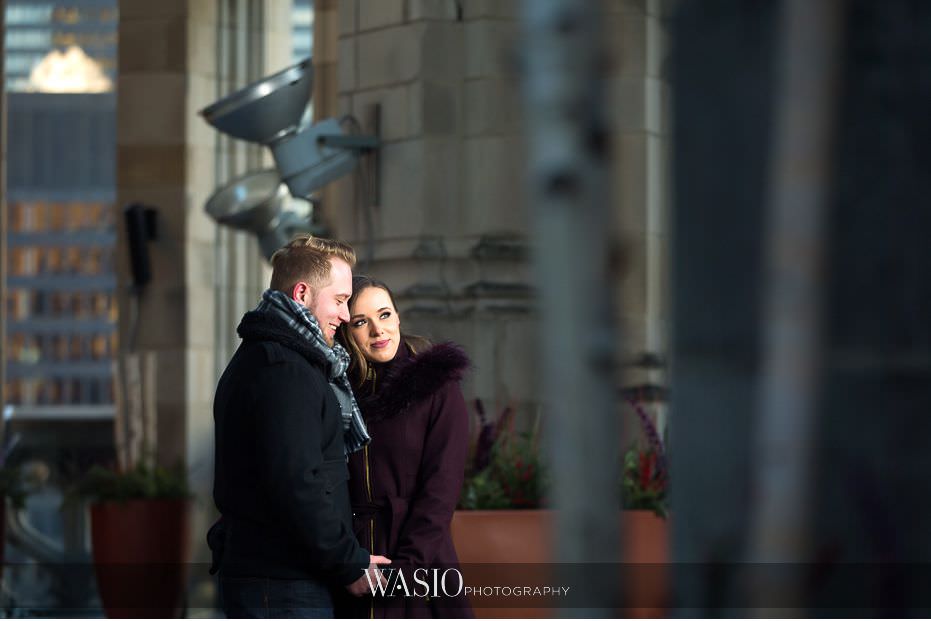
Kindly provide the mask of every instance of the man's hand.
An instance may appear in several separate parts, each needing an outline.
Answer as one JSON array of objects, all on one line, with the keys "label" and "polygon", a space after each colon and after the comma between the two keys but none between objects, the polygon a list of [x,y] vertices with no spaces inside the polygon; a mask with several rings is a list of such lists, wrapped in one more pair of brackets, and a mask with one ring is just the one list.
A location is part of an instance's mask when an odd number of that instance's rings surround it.
[{"label": "man's hand", "polygon": [[379,569],[379,565],[386,565],[391,563],[391,560],[383,556],[371,555],[369,567],[364,571],[363,575],[354,582],[345,587],[349,593],[357,597],[361,597],[367,595],[373,595],[373,586],[377,584],[386,585],[386,579]]}]

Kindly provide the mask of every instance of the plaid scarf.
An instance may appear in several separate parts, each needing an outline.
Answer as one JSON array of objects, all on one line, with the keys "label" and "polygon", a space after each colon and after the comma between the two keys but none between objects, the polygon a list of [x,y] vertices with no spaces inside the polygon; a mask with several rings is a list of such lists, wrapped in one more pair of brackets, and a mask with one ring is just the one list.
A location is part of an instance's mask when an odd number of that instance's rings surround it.
[{"label": "plaid scarf", "polygon": [[262,299],[255,310],[264,313],[273,313],[282,319],[324,356],[327,362],[328,382],[338,401],[341,409],[344,433],[345,453],[347,457],[352,453],[359,450],[370,442],[370,438],[353,394],[346,372],[350,363],[350,357],[343,346],[336,342],[332,348],[326,342],[316,319],[309,310],[280,291],[268,289],[262,295]]}]

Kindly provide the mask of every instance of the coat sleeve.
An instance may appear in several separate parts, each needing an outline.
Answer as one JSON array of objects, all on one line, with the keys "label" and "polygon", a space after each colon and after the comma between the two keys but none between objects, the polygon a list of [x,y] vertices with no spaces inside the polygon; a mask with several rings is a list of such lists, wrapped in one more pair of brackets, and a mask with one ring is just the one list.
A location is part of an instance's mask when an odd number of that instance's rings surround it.
[{"label": "coat sleeve", "polygon": [[341,518],[332,493],[334,485],[345,485],[345,462],[335,463],[324,462],[322,450],[325,391],[330,389],[324,380],[294,362],[265,367],[260,372],[259,383],[270,389],[263,391],[262,417],[256,423],[256,442],[259,452],[259,480],[266,490],[274,511],[279,514],[308,554],[307,565],[343,584],[350,583],[362,575],[362,569],[369,564],[369,553],[361,548],[351,531]]},{"label": "coat sleeve", "polygon": [[399,532],[398,545],[391,561],[413,567],[427,567],[435,561],[437,553],[445,549],[444,543],[450,539],[450,524],[461,493],[468,450],[468,411],[458,381],[450,381],[433,397],[425,437],[422,458],[418,474],[417,490],[411,499],[407,516]]}]

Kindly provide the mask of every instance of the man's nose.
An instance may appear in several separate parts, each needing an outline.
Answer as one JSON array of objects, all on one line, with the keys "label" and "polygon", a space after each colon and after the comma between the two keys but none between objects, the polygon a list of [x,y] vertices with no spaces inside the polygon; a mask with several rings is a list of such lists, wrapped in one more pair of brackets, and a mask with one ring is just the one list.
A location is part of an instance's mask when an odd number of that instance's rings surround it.
[{"label": "man's nose", "polygon": [[344,307],[339,308],[338,316],[339,320],[343,323],[348,323],[350,317],[348,308]]}]

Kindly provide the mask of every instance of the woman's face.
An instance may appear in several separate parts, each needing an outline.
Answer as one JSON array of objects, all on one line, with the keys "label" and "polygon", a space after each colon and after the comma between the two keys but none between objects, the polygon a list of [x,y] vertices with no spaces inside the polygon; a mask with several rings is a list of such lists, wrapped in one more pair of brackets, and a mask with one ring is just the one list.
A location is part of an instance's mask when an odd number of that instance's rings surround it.
[{"label": "woman's face", "polygon": [[356,345],[369,362],[386,362],[393,359],[397,351],[400,341],[399,317],[387,291],[378,287],[367,287],[353,299],[350,310],[349,333]]}]

